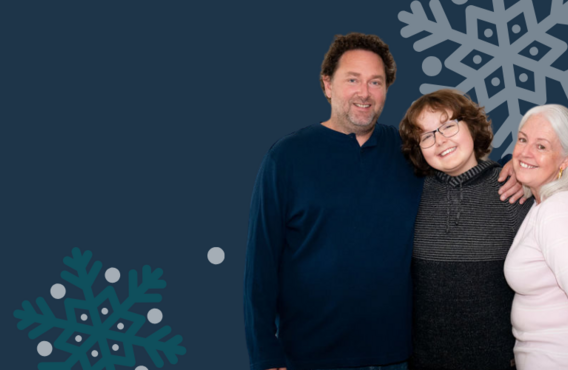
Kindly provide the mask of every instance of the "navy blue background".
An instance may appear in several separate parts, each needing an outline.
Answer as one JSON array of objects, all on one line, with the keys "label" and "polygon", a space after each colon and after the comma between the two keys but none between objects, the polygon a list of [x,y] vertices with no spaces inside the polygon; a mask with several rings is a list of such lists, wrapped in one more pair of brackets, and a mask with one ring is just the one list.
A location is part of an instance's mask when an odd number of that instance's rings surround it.
[{"label": "navy blue background", "polygon": [[[142,313],[155,306],[165,314],[161,325],[145,327],[145,336],[163,325],[171,325],[173,335],[182,334],[187,352],[175,366],[166,362],[164,369],[244,369],[248,368],[242,313],[242,286],[250,196],[258,167],[266,151],[277,139],[300,128],[329,118],[330,108],[319,86],[320,64],[334,36],[354,31],[377,34],[389,44],[398,66],[397,82],[388,90],[387,103],[379,122],[397,125],[411,102],[420,96],[419,85],[425,82],[459,83],[460,77],[448,71],[435,78],[422,74],[422,60],[430,54],[444,58],[458,46],[448,42],[418,55],[411,47],[416,38],[402,39],[398,11],[410,9],[409,2],[364,1],[351,4],[344,1],[283,3],[251,2],[141,2],[127,1],[67,2],[4,2],[0,7],[2,34],[2,103],[0,133],[2,160],[2,223],[0,235],[2,273],[1,338],[2,368],[37,368],[37,362],[63,360],[66,356],[55,350],[51,357],[41,358],[35,349],[39,340],[55,340],[57,329],[33,341],[26,336],[30,329],[18,331],[13,313],[23,302],[42,296],[61,318],[63,302],[52,299],[48,291],[54,283],[65,283],[68,297],[82,298],[82,294],[61,279],[62,259],[75,247],[92,252],[105,268],[117,267],[123,275],[117,286],[121,302],[126,297],[127,271],[147,265],[163,269],[166,282],[162,303],[142,305],[135,309]],[[464,7],[445,1],[454,28],[465,30]],[[549,82],[549,102],[568,103],[559,83]],[[214,246],[225,250],[226,259],[220,266],[209,263],[206,252]],[[137,364],[155,369],[144,350],[137,351]],[[94,288],[98,292],[108,285],[101,273]],[[550,1],[539,0],[539,14],[546,14]],[[469,2],[491,9],[491,0]],[[557,33],[567,35],[563,25]]]}]

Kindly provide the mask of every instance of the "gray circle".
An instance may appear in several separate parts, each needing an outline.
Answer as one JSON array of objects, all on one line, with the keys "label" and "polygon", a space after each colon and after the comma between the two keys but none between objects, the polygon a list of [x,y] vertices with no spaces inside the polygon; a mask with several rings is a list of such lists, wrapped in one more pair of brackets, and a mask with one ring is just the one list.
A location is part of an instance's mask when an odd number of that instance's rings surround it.
[{"label": "gray circle", "polygon": [[120,330],[124,329],[124,324],[122,323],[118,323],[117,328]]},{"label": "gray circle", "polygon": [[50,342],[46,341],[43,341],[38,344],[37,349],[38,354],[44,357],[45,357],[49,356],[52,352],[53,351],[53,347]]},{"label": "gray circle", "polygon": [[485,29],[484,33],[485,37],[489,38],[493,36],[493,30],[492,30],[488,28],[486,29]]},{"label": "gray circle", "polygon": [[521,31],[521,27],[518,25],[516,24],[511,27],[513,28],[511,28],[513,33],[517,34]]},{"label": "gray circle", "polygon": [[119,349],[119,348],[118,344],[114,344],[112,347],[112,348],[114,351],[118,351]]},{"label": "gray circle", "polygon": [[468,0],[452,0],[453,3],[457,5],[461,5],[465,4]]},{"label": "gray circle", "polygon": [[533,46],[534,47],[531,47],[529,51],[531,55],[536,56],[538,53],[538,48]]},{"label": "gray circle", "polygon": [[519,75],[519,80],[522,82],[526,82],[528,79],[528,75],[525,73],[523,73]]},{"label": "gray circle", "polygon": [[81,318],[82,321],[86,321],[88,318],[88,317],[86,314],[82,314],[80,318]]},{"label": "gray circle", "polygon": [[223,262],[225,258],[225,254],[223,250],[223,249],[216,247],[212,248],[208,251],[207,257],[210,263],[217,265]]},{"label": "gray circle", "polygon": [[75,338],[76,342],[81,342],[82,341],[82,337],[79,335],[78,334]]},{"label": "gray circle", "polygon": [[144,366],[138,366],[134,369],[137,370],[148,370],[148,368]]},{"label": "gray circle", "polygon": [[105,279],[110,283],[116,283],[120,278],[120,271],[117,269],[113,267],[108,269],[107,269],[105,273]]},{"label": "gray circle", "polygon": [[500,82],[501,82],[499,78],[498,77],[494,77],[491,81],[491,84],[494,86],[499,86]]},{"label": "gray circle", "polygon": [[99,351],[93,350],[91,353],[91,354],[93,357],[97,357],[99,353],[97,352]]},{"label": "gray circle", "polygon": [[102,308],[101,312],[103,315],[107,315],[109,311],[108,310],[107,308]]},{"label": "gray circle", "polygon": [[64,297],[66,293],[66,288],[61,284],[54,284],[51,288],[50,292],[53,298],[58,299],[60,299]]},{"label": "gray circle", "polygon": [[475,55],[473,58],[473,62],[476,64],[480,64],[482,61],[482,57],[478,55]]},{"label": "gray circle", "polygon": [[154,308],[149,311],[147,315],[148,321],[153,324],[156,324],[161,322],[163,318],[163,314],[162,314],[161,310]]},{"label": "gray circle", "polygon": [[436,57],[432,56],[428,56],[430,57],[425,58],[422,64],[422,69],[426,75],[430,76],[434,76],[438,75],[441,71],[442,69],[442,65],[441,60]]}]

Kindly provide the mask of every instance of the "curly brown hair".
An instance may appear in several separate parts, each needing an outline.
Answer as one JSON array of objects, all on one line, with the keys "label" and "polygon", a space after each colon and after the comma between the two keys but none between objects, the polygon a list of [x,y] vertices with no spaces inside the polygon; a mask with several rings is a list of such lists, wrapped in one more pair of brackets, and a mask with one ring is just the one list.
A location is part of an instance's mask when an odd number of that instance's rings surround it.
[{"label": "curly brown hair", "polygon": [[[387,44],[382,41],[377,35],[368,35],[354,32],[346,35],[336,35],[334,40],[324,57],[321,68],[320,79],[321,87],[325,95],[324,77],[332,77],[337,69],[341,56],[346,52],[352,50],[366,50],[376,53],[382,60],[384,65],[386,78],[386,85],[387,89],[395,80],[396,76],[396,64]],[[326,96],[329,102],[332,101]]]},{"label": "curly brown hair", "polygon": [[493,137],[491,126],[491,122],[485,113],[483,107],[480,107],[467,96],[450,89],[443,89],[422,96],[413,103],[409,108],[399,126],[399,130],[402,140],[402,151],[407,160],[413,164],[415,173],[420,176],[424,176],[433,174],[434,170],[426,161],[419,146],[422,129],[417,122],[418,118],[425,109],[430,109],[435,112],[451,112],[451,117],[447,117],[448,120],[457,119],[466,123],[473,139],[474,147],[474,153],[477,160],[485,158],[491,152],[491,144]]}]

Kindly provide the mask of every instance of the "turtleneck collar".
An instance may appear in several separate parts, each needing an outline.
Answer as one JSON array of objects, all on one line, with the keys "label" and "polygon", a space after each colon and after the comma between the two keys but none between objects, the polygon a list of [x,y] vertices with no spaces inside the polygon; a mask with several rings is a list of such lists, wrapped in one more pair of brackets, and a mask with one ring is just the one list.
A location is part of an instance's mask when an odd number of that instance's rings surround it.
[{"label": "turtleneck collar", "polygon": [[[480,160],[476,166],[465,172],[457,176],[452,176],[440,171],[436,171],[434,178],[440,182],[446,185],[446,203],[447,207],[446,228],[445,232],[449,233],[451,229],[450,224],[450,219],[451,209],[453,205],[452,203],[455,203],[456,213],[454,225],[458,226],[460,222],[460,218],[462,211],[463,195],[463,191],[462,187],[480,177],[485,173],[495,167],[499,166],[497,163],[490,160],[482,161]],[[457,198],[453,201],[450,193],[452,188],[458,188]]]},{"label": "turtleneck collar", "polygon": [[439,171],[435,171],[435,178],[441,182],[446,183],[453,187],[458,187],[476,179],[489,170],[495,167],[499,166],[496,162],[489,160],[483,161],[478,161],[478,165],[463,173],[457,176],[451,176],[443,172]]}]

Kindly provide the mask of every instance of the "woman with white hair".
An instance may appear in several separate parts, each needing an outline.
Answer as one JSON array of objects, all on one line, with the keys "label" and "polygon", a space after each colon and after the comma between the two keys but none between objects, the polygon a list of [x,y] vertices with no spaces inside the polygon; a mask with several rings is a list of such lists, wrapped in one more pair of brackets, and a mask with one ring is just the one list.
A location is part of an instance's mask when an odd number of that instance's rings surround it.
[{"label": "woman with white hair", "polygon": [[507,257],[504,268],[507,281],[515,293],[511,317],[516,344],[514,348],[517,370],[527,370],[568,369],[568,175],[565,170],[568,166],[568,109],[559,105],[545,105],[532,108],[524,116],[519,127],[518,137],[513,154],[513,165],[518,181],[523,184],[526,196],[533,195],[536,201],[518,231]]}]

